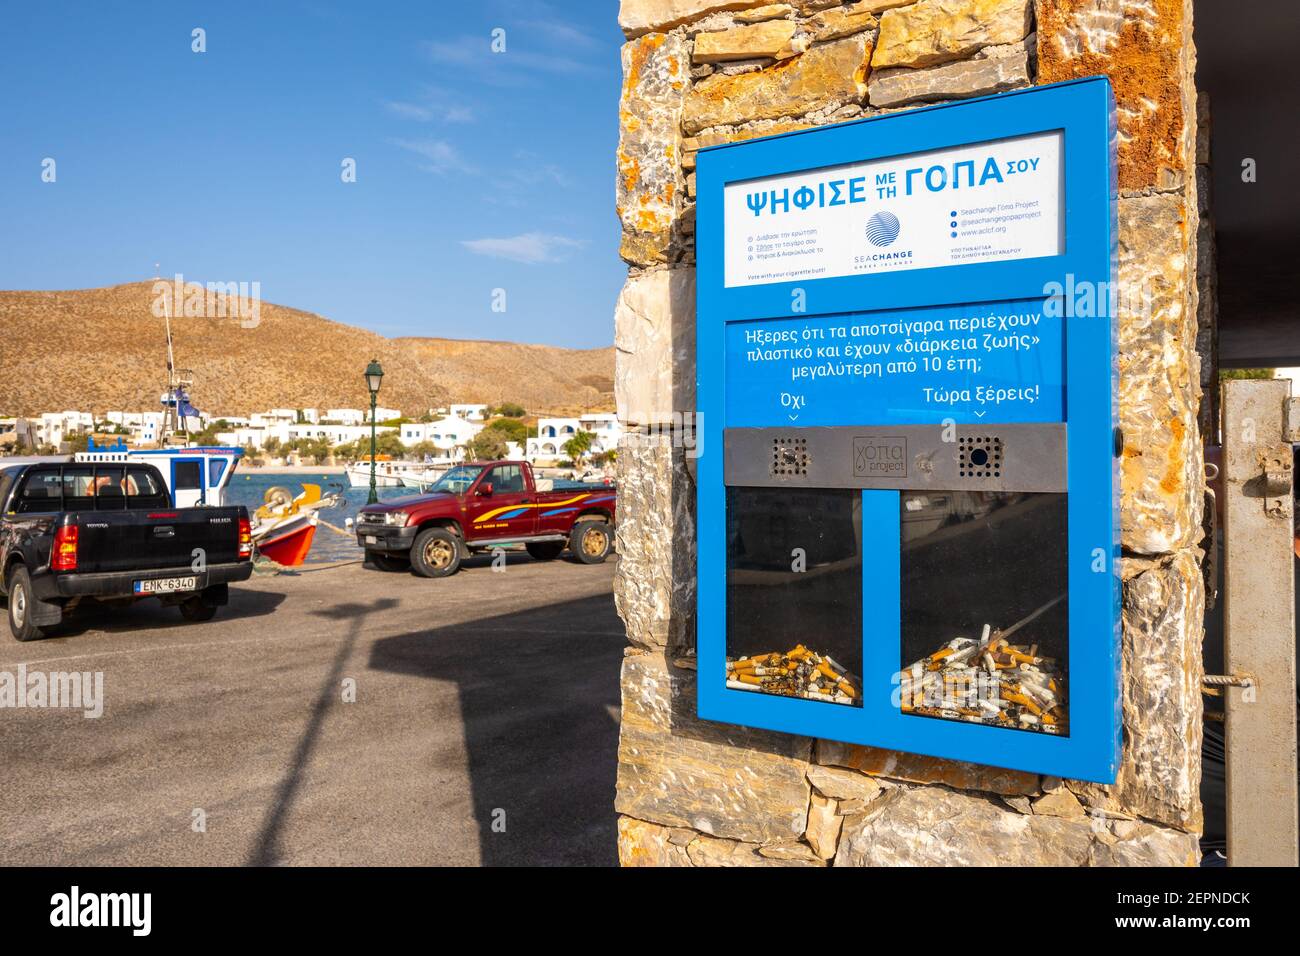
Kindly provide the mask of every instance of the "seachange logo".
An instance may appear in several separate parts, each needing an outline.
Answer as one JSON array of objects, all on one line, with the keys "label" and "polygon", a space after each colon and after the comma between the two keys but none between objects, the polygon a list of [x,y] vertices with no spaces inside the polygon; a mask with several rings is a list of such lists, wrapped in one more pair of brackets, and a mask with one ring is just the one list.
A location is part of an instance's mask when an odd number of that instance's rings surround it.
[{"label": "seachange logo", "polygon": [[889,246],[898,238],[901,228],[900,220],[893,214],[887,211],[881,211],[871,216],[866,225],[866,235],[868,239],[874,246],[881,247]]}]

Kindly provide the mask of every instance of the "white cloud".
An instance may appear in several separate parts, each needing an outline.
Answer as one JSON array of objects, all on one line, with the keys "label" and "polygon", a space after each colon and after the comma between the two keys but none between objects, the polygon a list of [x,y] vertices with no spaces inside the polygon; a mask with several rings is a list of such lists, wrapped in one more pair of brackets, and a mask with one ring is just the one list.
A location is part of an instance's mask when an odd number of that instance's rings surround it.
[{"label": "white cloud", "polygon": [[504,259],[527,264],[537,264],[563,261],[569,253],[586,245],[586,241],[562,236],[537,232],[529,232],[510,237],[462,240],[461,244],[475,254]]},{"label": "white cloud", "polygon": [[572,24],[555,20],[539,20],[526,20],[522,25],[527,31],[535,31],[564,46],[575,47],[594,48],[600,44],[593,36]]},{"label": "white cloud", "polygon": [[389,142],[426,160],[418,165],[424,171],[436,174],[451,172],[474,173],[478,171],[463,159],[455,148],[445,141],[433,139],[416,140],[394,139]]},{"label": "white cloud", "polygon": [[557,52],[538,52],[518,49],[510,44],[511,32],[507,38],[506,52],[494,53],[491,48],[491,37],[463,35],[450,40],[434,40],[425,43],[425,50],[433,61],[444,66],[452,66],[474,74],[480,81],[495,85],[507,86],[524,84],[538,73],[574,76],[593,72],[594,65]]},{"label": "white cloud", "polygon": [[396,116],[421,122],[441,121],[447,123],[468,123],[474,121],[474,113],[471,107],[461,102],[459,96],[453,92],[438,86],[425,85],[416,96],[406,100],[390,100],[383,103],[385,109]]}]

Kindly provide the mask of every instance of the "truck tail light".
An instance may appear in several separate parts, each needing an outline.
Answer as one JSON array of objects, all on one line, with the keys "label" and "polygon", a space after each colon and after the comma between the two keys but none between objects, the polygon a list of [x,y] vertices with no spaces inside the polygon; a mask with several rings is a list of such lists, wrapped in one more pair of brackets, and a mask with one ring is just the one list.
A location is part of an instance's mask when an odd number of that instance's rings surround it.
[{"label": "truck tail light", "polygon": [[252,551],[252,544],[250,520],[246,517],[240,517],[238,527],[238,559],[242,560],[251,559]]},{"label": "truck tail light", "polygon": [[78,548],[79,530],[76,525],[63,525],[56,530],[51,561],[51,569],[57,571],[76,571],[78,562]]}]

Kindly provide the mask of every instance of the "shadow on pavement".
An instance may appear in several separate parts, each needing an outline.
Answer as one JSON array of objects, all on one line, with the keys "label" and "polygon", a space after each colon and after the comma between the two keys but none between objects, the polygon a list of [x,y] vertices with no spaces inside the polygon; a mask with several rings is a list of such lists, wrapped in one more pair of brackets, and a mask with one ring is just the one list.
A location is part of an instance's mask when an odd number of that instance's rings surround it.
[{"label": "shadow on pavement", "polygon": [[374,643],[369,664],[374,669],[457,683],[482,865],[613,865],[616,861],[614,791],[618,740],[619,674],[626,639],[610,593],[383,638]]},{"label": "shadow on pavement", "polygon": [[[204,626],[186,621],[176,607],[165,607],[153,600],[146,600],[129,607],[117,607],[92,601],[82,604],[66,615],[62,623],[41,643],[56,642],[61,638],[74,637],[93,630],[100,630],[109,634],[155,630],[187,629]],[[271,615],[285,600],[287,594],[264,591],[242,590],[236,585],[231,587],[229,605],[218,609],[216,621],[230,621]],[[7,609],[7,602],[0,598],[0,609]]]},{"label": "shadow on pavement", "polygon": [[384,597],[369,604],[349,603],[310,613],[348,624],[346,634],[340,642],[330,666],[313,703],[308,721],[256,839],[254,847],[247,861],[248,865],[259,866],[276,865],[280,860],[279,838],[285,822],[297,796],[304,772],[310,760],[331,703],[338,699],[341,676],[358,638],[362,633],[369,615],[393,608],[400,602]]}]

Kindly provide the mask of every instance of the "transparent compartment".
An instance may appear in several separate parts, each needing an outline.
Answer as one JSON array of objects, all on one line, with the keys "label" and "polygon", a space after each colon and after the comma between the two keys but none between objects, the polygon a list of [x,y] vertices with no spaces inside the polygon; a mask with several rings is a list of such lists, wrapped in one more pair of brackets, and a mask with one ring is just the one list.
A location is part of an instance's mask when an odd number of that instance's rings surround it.
[{"label": "transparent compartment", "polygon": [[915,717],[954,720],[1064,736],[1069,736],[1068,649],[1067,503],[1064,493],[964,492],[904,492],[900,492],[901,548],[900,670],[895,676],[895,705]]},{"label": "transparent compartment", "polygon": [[862,568],[861,491],[853,490],[738,488],[727,488],[726,683],[730,689],[812,700],[832,705],[861,706],[862,633]]}]

